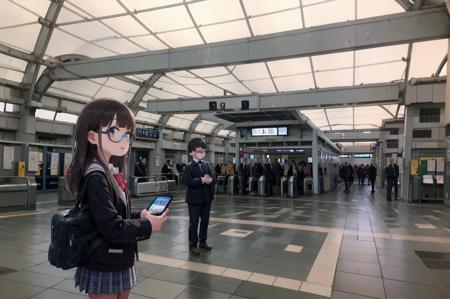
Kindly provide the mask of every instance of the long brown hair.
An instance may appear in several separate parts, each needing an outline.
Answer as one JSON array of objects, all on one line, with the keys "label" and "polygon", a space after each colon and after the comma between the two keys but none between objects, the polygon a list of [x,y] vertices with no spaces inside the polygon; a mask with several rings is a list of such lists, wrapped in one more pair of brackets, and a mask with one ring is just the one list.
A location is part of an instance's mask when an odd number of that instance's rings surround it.
[{"label": "long brown hair", "polygon": [[[111,187],[113,178],[108,167],[103,158],[99,156],[99,152],[96,145],[90,143],[87,137],[89,131],[100,132],[102,128],[110,125],[115,117],[117,126],[129,129],[134,137],[136,125],[134,115],[124,104],[112,99],[96,99],[86,105],[81,112],[77,120],[75,128],[73,151],[73,159],[69,167],[67,174],[67,187],[73,193],[77,193],[80,187],[80,182],[83,178],[85,172],[94,159],[104,168],[106,177]],[[112,156],[111,158],[124,174],[125,179],[127,176],[127,165],[129,153],[121,157]],[[98,132],[99,140],[99,148],[101,153],[102,134]]]}]

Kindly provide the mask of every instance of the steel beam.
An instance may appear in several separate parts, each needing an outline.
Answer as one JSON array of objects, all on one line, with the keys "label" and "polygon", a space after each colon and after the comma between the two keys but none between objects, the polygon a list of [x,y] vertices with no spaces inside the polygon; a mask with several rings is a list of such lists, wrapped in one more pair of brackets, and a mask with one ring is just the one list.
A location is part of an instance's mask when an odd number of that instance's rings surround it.
[{"label": "steel beam", "polygon": [[12,57],[29,62],[38,62],[38,59],[32,55],[28,53],[15,49],[3,44],[0,44],[0,54],[3,54]]},{"label": "steel beam", "polygon": [[395,0],[402,8],[406,10],[406,11],[411,9],[413,5],[409,0]]},{"label": "steel beam", "polygon": [[52,69],[50,77],[54,80],[73,80],[83,78],[92,78],[122,75],[163,72],[250,63],[297,57],[304,57],[330,53],[370,48],[421,41],[448,38],[450,30],[449,16],[446,7],[427,9],[339,23],[266,35],[250,38],[165,50],[145,52],[93,59],[86,61],[70,62]]},{"label": "steel beam", "polygon": [[137,111],[139,107],[139,105],[144,97],[150,89],[150,88],[164,75],[160,73],[156,73],[142,83],[141,87],[137,90],[135,94],[131,100],[128,104],[129,108],[134,112],[137,113]]},{"label": "steel beam", "polygon": [[341,142],[362,141],[374,141],[379,139],[380,135],[380,131],[378,130],[370,131],[372,130],[368,130],[366,131],[350,131],[328,132],[324,132],[325,136],[334,142]]},{"label": "steel beam", "polygon": [[347,87],[312,90],[306,90],[291,92],[264,94],[257,96],[236,96],[193,98],[169,100],[152,100],[147,102],[147,110],[156,113],[175,113],[210,112],[209,107],[209,101],[224,102],[226,106],[225,113],[228,111],[241,111],[241,102],[245,100],[249,101],[249,112],[300,109],[324,107],[328,108],[351,105],[365,105],[396,104],[399,100],[399,92],[402,84],[396,83],[388,83],[384,84],[377,84]]}]

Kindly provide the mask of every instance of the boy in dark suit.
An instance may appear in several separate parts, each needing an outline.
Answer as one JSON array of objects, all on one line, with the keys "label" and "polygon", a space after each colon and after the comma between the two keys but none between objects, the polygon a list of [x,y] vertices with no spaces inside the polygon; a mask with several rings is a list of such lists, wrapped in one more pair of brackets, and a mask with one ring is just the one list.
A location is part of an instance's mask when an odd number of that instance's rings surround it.
[{"label": "boy in dark suit", "polygon": [[[214,199],[214,185],[216,180],[207,163],[201,161],[206,157],[207,145],[199,138],[193,138],[188,144],[188,152],[193,160],[186,167],[183,175],[184,181],[187,187],[186,200],[188,204],[189,218],[189,250],[191,254],[197,256],[201,254],[199,248],[208,251],[212,249],[206,242],[207,238],[207,233],[211,204]],[[200,230],[198,234],[199,219],[200,221]]]}]

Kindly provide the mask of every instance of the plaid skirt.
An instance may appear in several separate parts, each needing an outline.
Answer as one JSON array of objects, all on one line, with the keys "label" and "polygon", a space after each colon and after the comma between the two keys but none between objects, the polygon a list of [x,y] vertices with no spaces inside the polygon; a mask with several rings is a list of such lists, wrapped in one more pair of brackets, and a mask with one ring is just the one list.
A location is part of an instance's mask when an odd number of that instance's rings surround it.
[{"label": "plaid skirt", "polygon": [[120,293],[132,289],[136,285],[137,279],[136,270],[134,266],[133,266],[126,270],[118,272],[105,272],[92,270],[82,267],[78,267],[74,278],[75,280],[75,287],[79,287],[80,292],[84,292],[90,294],[94,294],[98,295],[103,294],[109,294]]}]

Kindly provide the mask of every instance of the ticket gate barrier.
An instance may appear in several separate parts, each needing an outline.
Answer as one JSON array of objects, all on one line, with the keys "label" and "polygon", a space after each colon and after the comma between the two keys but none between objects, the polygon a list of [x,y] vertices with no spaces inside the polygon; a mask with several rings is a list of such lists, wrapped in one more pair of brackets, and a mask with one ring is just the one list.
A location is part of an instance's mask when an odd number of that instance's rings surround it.
[{"label": "ticket gate barrier", "polygon": [[239,179],[237,176],[233,175],[228,177],[228,181],[227,188],[228,194],[233,195],[237,194],[240,192],[240,188]]},{"label": "ticket gate barrier", "polygon": [[257,190],[257,180],[256,182],[255,177],[249,177],[249,193],[253,195],[254,195],[255,191],[256,188]]},{"label": "ticket gate barrier", "polygon": [[282,197],[287,197],[288,193],[288,178],[283,176],[280,181],[281,181],[280,186],[280,192]]},{"label": "ticket gate barrier", "polygon": [[313,181],[311,177],[305,177],[304,180],[304,185],[303,183],[304,189],[304,194],[313,194]]},{"label": "ticket gate barrier", "polygon": [[288,194],[290,198],[296,198],[298,195],[298,186],[297,179],[295,176],[291,176],[289,179],[288,184]]},{"label": "ticket gate barrier", "polygon": [[241,195],[246,193],[246,187],[247,181],[246,183],[246,178],[242,176],[240,176],[238,177],[239,183],[239,194],[241,194]]},{"label": "ticket gate barrier", "polygon": [[259,177],[258,182],[258,192],[259,196],[263,196],[263,197],[267,195],[266,190],[266,179],[265,175],[263,175]]},{"label": "ticket gate barrier", "polygon": [[216,181],[215,188],[215,192],[218,193],[224,193],[226,192],[225,183],[225,177],[223,176],[218,176]]}]

